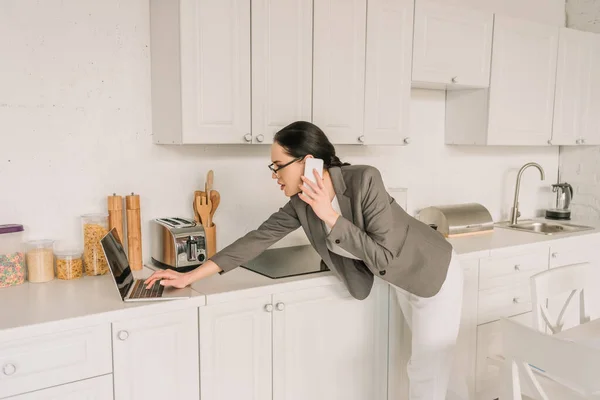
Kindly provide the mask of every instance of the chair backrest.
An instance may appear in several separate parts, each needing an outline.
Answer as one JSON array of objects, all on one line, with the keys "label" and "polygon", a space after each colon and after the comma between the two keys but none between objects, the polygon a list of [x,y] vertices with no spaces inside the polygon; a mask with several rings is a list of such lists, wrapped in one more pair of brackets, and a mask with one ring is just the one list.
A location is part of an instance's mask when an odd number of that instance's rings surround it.
[{"label": "chair backrest", "polygon": [[[543,379],[551,379],[553,383],[561,384],[585,397],[600,390],[600,380],[597,375],[600,370],[600,348],[596,348],[542,333],[528,326],[503,318],[501,324],[504,355],[511,368],[511,400],[521,399],[521,387],[520,376],[526,376],[537,392],[536,396],[542,399],[554,398],[546,393],[544,389]],[[542,371],[542,375],[533,371]],[[524,374],[519,374],[520,370]]]},{"label": "chair backrest", "polygon": [[[578,317],[575,322],[570,321],[571,326],[588,322],[590,318],[585,306],[585,287],[590,285],[597,270],[597,266],[589,263],[581,263],[552,269],[537,274],[531,277],[531,289],[534,327],[541,332],[548,332],[554,334],[562,331],[567,313],[577,311]],[[574,308],[578,306],[578,310]]]}]

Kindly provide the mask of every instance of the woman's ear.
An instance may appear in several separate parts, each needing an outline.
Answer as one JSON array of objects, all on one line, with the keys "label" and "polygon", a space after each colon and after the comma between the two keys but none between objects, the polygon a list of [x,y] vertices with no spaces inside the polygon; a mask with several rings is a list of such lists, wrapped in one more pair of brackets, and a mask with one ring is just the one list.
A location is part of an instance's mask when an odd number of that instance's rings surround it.
[{"label": "woman's ear", "polygon": [[303,160],[304,163],[306,159],[309,158],[314,158],[314,156],[310,154],[309,154],[305,156]]}]

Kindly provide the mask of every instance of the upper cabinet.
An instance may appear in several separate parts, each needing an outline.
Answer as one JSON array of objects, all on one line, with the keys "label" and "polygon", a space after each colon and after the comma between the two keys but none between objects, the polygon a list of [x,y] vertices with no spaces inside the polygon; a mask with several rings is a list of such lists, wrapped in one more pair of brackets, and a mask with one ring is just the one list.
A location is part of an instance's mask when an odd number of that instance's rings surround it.
[{"label": "upper cabinet", "polygon": [[347,0],[343,1],[327,0],[314,0],[314,8],[314,62],[313,109],[314,123],[324,130],[333,143],[346,144],[354,144],[361,141],[360,137],[363,133],[366,42],[366,17],[367,13],[366,0]]},{"label": "upper cabinet", "polygon": [[300,120],[312,121],[324,130],[334,144],[404,144],[410,142],[407,137],[413,24],[413,5],[412,0],[233,0],[189,0],[169,1],[151,0],[152,117],[154,142],[164,144],[271,143],[274,133],[293,121]]},{"label": "upper cabinet", "polygon": [[412,86],[416,87],[445,89],[466,88],[485,88],[489,86],[490,80],[490,65],[494,19],[494,14],[461,8],[432,1],[417,0],[415,6],[413,64],[412,69]]},{"label": "upper cabinet", "polygon": [[559,46],[553,128],[552,145],[581,145],[585,144],[596,145],[600,144],[600,80],[600,35],[561,27]]},{"label": "upper cabinet", "polygon": [[271,143],[275,133],[290,123],[297,120],[311,121],[312,117],[313,41],[313,2],[305,0],[252,0],[252,136],[255,143]]},{"label": "upper cabinet", "polygon": [[500,145],[548,145],[552,134],[553,113],[559,28],[502,16],[495,15],[490,88],[483,90],[449,91],[447,95],[446,114],[446,144]]},{"label": "upper cabinet", "polygon": [[409,144],[408,130],[411,82],[412,49],[413,37],[413,17],[414,11],[413,0],[369,0],[367,18],[365,95],[364,136],[364,143],[368,145],[388,145]]}]

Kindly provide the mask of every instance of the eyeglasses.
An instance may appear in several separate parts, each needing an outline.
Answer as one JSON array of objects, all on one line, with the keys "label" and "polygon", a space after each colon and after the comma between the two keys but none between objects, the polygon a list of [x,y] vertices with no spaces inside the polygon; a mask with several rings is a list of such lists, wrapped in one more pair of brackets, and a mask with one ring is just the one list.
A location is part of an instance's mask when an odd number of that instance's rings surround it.
[{"label": "eyeglasses", "polygon": [[304,157],[298,157],[287,163],[277,168],[275,168],[275,163],[272,163],[268,165],[268,167],[272,172],[276,174],[282,169],[288,166],[297,161],[301,160]]}]

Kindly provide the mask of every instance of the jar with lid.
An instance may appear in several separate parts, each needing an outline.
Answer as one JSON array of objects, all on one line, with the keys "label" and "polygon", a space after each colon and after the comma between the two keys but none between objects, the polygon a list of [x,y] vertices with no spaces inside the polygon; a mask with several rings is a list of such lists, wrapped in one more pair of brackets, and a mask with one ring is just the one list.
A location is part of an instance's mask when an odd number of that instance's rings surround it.
[{"label": "jar with lid", "polygon": [[55,252],[56,260],[56,278],[63,280],[70,280],[79,278],[83,276],[83,267],[82,252],[75,250],[65,250]]},{"label": "jar with lid", "polygon": [[33,283],[40,283],[47,282],[54,279],[54,263],[53,240],[35,240],[26,243],[27,252],[26,255],[26,260],[28,276],[27,279]]},{"label": "jar with lid", "polygon": [[86,275],[94,276],[95,275],[102,275],[108,273],[108,266],[100,241],[108,232],[108,214],[87,214],[82,216],[83,237],[84,243],[83,261]]},{"label": "jar with lid", "polygon": [[22,247],[23,238],[22,238],[24,230],[23,225],[15,224],[0,225],[0,288],[22,284],[25,280],[26,272],[25,258]]}]

